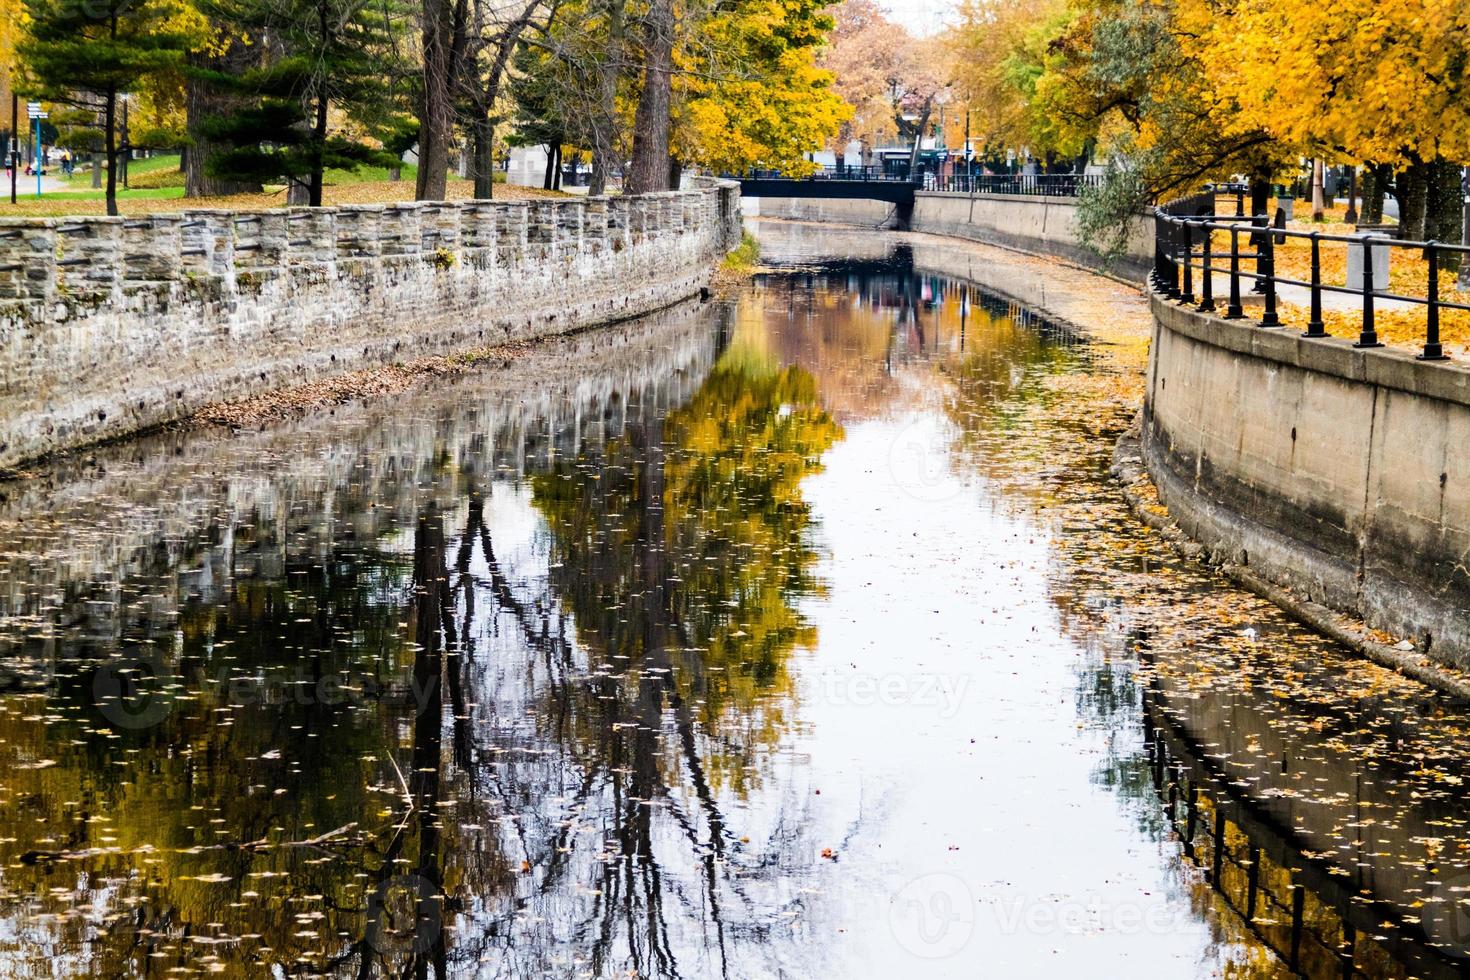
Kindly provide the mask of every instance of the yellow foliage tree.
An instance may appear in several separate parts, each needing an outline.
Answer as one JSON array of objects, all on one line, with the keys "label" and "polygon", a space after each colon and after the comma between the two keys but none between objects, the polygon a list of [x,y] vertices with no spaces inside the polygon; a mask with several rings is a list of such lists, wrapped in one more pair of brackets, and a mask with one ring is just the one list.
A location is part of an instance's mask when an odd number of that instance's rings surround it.
[{"label": "yellow foliage tree", "polygon": [[1465,96],[1470,45],[1470,6],[1460,0],[1347,0],[1329,5],[1301,0],[1231,0],[1227,3],[1181,0],[1178,13],[1185,44],[1220,89],[1232,92],[1237,126],[1256,127],[1282,140],[1338,159],[1406,164],[1437,159],[1470,160],[1470,105]]},{"label": "yellow foliage tree", "polygon": [[1035,92],[1048,44],[1066,25],[1067,14],[1065,0],[965,0],[959,7],[957,22],[942,38],[951,66],[954,88],[972,125],[972,137],[990,153],[1036,144],[1045,149],[1058,149],[1066,142],[1056,130],[1054,116],[1036,111]]},{"label": "yellow foliage tree", "polygon": [[812,167],[806,155],[822,147],[852,111],[832,89],[833,75],[815,65],[816,52],[832,25],[821,0],[748,0],[716,9],[675,53],[673,153],[677,159],[721,172],[738,172],[754,167],[771,167],[798,174]]}]

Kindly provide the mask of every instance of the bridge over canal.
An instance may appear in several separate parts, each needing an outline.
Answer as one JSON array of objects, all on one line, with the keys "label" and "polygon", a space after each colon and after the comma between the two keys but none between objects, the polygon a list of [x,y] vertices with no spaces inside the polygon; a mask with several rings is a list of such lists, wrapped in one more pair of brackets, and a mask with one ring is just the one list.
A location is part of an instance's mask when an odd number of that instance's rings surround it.
[{"label": "bridge over canal", "polygon": [[858,168],[845,171],[823,171],[810,177],[795,178],[774,174],[761,173],[737,178],[742,197],[777,198],[817,198],[843,200],[870,200],[891,204],[894,208],[892,220],[895,227],[904,230],[910,229],[918,184],[906,177],[893,177]]}]

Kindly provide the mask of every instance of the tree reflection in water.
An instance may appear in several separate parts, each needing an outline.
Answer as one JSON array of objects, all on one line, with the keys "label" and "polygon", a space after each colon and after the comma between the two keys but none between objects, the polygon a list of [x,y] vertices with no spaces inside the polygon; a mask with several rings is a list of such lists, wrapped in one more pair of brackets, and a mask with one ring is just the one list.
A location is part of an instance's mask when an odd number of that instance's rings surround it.
[{"label": "tree reflection in water", "polygon": [[[643,977],[732,972],[731,931],[746,941],[789,922],[782,869],[811,860],[799,812],[778,812],[760,839],[733,824],[729,814],[758,777],[761,748],[772,748],[790,720],[788,656],[815,639],[795,604],[820,589],[811,574],[810,516],[797,487],[841,432],[819,405],[811,376],[735,347],[726,353],[690,403],[669,413],[630,402],[624,431],[531,478],[531,501],[545,519],[546,535],[531,552],[547,564],[544,576],[517,567],[500,551],[486,511],[498,502],[473,491],[463,509],[463,531],[445,545],[439,513],[428,511],[418,521],[415,555],[415,692],[423,708],[415,718],[410,793],[415,820],[404,818],[383,861],[381,893],[412,847],[401,843],[416,833],[416,936],[390,969],[452,972],[489,959],[514,976],[549,962],[602,975],[625,970]],[[451,719],[456,818],[442,812],[438,678],[442,660]],[[371,920],[363,951],[381,956],[385,915]],[[464,910],[444,956],[442,900],[448,911]],[[520,664],[498,659],[514,645],[528,652]],[[463,867],[442,869],[441,851]]]}]

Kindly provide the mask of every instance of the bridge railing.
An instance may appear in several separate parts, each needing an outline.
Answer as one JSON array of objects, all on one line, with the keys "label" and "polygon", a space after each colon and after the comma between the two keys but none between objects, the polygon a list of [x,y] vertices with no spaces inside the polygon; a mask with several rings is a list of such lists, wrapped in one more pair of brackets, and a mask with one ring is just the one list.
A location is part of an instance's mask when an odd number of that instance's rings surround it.
[{"label": "bridge railing", "polygon": [[794,178],[778,169],[752,169],[736,178],[757,179],[797,179],[820,180],[872,181],[906,183],[910,182],[907,172],[896,173],[886,171],[880,166],[851,166],[835,167],[821,168],[804,178]]},{"label": "bridge railing", "polygon": [[[1439,334],[1442,311],[1470,311],[1470,303],[1442,297],[1441,271],[1451,266],[1470,262],[1470,246],[1396,239],[1376,229],[1341,235],[1286,229],[1284,212],[1278,209],[1274,223],[1266,214],[1246,216],[1241,188],[1221,185],[1155,208],[1155,257],[1152,284],[1163,296],[1206,313],[1217,310],[1216,277],[1224,277],[1228,286],[1224,319],[1247,320],[1243,290],[1262,294],[1263,308],[1257,326],[1276,329],[1283,326],[1278,306],[1283,292],[1308,299],[1308,316],[1304,338],[1328,338],[1323,312],[1325,294],[1352,297],[1351,304],[1335,303],[1336,309],[1357,314],[1355,348],[1382,348],[1375,322],[1382,303],[1399,310],[1424,308],[1424,332],[1420,360],[1447,360]],[[1309,254],[1309,271],[1303,279],[1280,274],[1277,267],[1279,252],[1295,243]],[[1335,269],[1344,257],[1346,273],[1343,284],[1324,281],[1324,250]],[[1234,196],[1234,215],[1217,214],[1218,195]],[[1398,276],[1399,292],[1391,288],[1390,265],[1414,264]]]},{"label": "bridge railing", "polygon": [[1077,197],[1084,189],[1099,186],[1102,179],[1100,175],[1075,174],[972,175],[968,174],[926,175],[924,189],[948,193],[979,194],[1003,194],[1064,197]]}]

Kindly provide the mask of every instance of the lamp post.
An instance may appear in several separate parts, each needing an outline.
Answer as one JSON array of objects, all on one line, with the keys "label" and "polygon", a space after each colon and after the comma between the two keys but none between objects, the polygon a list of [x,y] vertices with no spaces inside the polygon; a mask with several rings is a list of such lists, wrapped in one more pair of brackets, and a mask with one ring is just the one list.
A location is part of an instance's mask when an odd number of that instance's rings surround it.
[{"label": "lamp post", "polygon": [[18,96],[12,87],[10,138],[10,144],[8,148],[10,168],[10,195],[12,204],[17,204],[17,175],[20,158],[20,146],[18,130]]},{"label": "lamp post", "polygon": [[129,105],[130,97],[126,92],[120,95],[122,104],[121,143],[119,150],[122,161],[121,175],[124,189],[128,189],[128,163],[131,153],[131,146],[129,136]]},{"label": "lamp post", "polygon": [[[1462,173],[1461,189],[1462,193],[1462,242],[1470,245],[1470,166],[1466,166]],[[1470,290],[1470,257],[1462,253],[1460,257],[1460,266],[1457,281],[1457,290]]]}]

